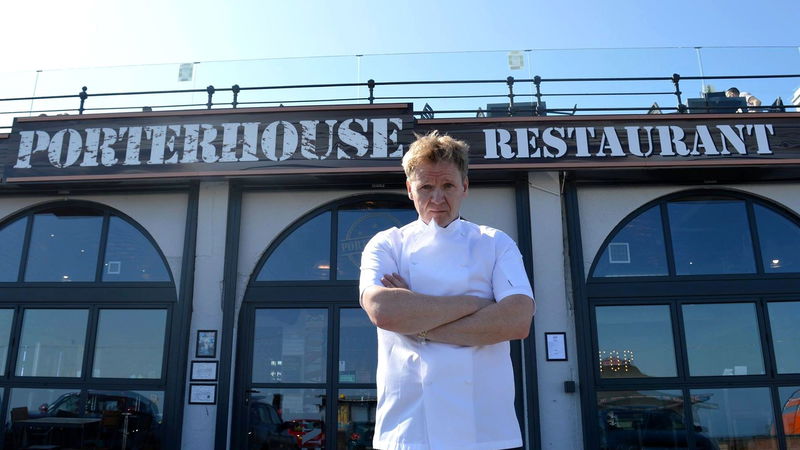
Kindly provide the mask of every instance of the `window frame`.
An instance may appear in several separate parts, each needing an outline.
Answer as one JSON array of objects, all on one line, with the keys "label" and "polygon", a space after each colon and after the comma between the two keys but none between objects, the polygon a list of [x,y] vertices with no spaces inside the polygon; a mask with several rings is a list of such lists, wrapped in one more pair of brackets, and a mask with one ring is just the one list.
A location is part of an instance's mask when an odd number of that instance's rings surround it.
[{"label": "window frame", "polygon": [[[586,408],[584,418],[585,442],[590,446],[598,444],[597,413],[597,394],[604,391],[681,390],[686,405],[691,404],[691,391],[699,389],[727,389],[760,387],[768,389],[775,421],[781,421],[781,407],[778,388],[800,385],[800,373],[778,374],[767,305],[774,302],[800,301],[800,272],[769,273],[764,271],[754,206],[758,204],[800,226],[800,217],[772,200],[740,191],[717,189],[690,189],[660,197],[637,208],[620,221],[610,232],[596,252],[578,294],[585,298],[578,322],[584,320],[588,326],[579,331],[586,346],[580,364],[587,368],[583,371],[589,384],[584,400]],[[744,201],[754,250],[756,274],[726,274],[676,275],[667,210],[667,202],[700,197],[720,196]],[[601,306],[670,305],[677,369],[677,377],[647,378],[601,378],[596,366],[598,354],[597,325],[595,308]],[[755,304],[756,320],[764,365],[764,375],[708,376],[689,376],[686,335],[683,320],[683,304],[750,303]],[[596,277],[592,274],[608,245],[624,227],[641,214],[655,206],[660,207],[669,274],[665,276],[638,276]],[[783,427],[778,426],[775,433],[781,449],[785,438]],[[693,426],[691,408],[685,408],[684,421],[688,426]],[[568,201],[577,209],[574,184],[568,194]],[[583,263],[578,259],[571,264],[582,273]],[[577,223],[573,217],[570,225],[574,231]],[[580,241],[571,240],[571,246],[575,248]]]},{"label": "window frame", "polygon": [[[27,220],[17,280],[12,282],[0,282],[0,308],[13,310],[13,315],[5,371],[0,374],[1,412],[5,415],[1,427],[5,427],[9,412],[11,392],[15,389],[63,389],[78,392],[80,396],[80,409],[83,414],[89,391],[153,391],[161,393],[164,403],[160,407],[163,420],[173,420],[174,413],[181,405],[168,403],[175,402],[169,392],[175,379],[173,358],[180,357],[179,350],[171,345],[176,336],[173,328],[182,313],[173,271],[161,248],[147,230],[133,218],[114,208],[101,203],[83,200],[64,200],[47,202],[23,209],[2,219],[3,227],[18,220]],[[96,211],[102,218],[102,223],[94,281],[69,282],[47,281],[23,281],[31,239],[33,216],[56,208],[82,208]],[[100,311],[108,309],[164,310],[166,315],[161,362],[161,372],[158,378],[101,378],[92,376]],[[82,309],[88,312],[80,378],[16,376],[16,365],[25,311],[35,309]],[[169,278],[165,281],[103,281],[102,276],[111,218],[116,217],[133,227],[156,252]],[[164,444],[175,439],[173,431],[162,429],[159,433]],[[174,424],[174,429],[180,429],[180,424]]]}]

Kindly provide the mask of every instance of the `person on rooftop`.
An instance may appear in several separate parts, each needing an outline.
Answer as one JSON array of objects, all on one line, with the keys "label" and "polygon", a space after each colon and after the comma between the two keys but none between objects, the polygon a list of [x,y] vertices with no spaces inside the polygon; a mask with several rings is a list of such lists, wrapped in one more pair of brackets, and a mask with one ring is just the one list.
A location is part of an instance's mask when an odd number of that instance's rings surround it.
[{"label": "person on rooftop", "polygon": [[[733,98],[739,97],[744,98],[746,102],[748,107],[752,108],[756,108],[761,106],[761,101],[756,97],[749,92],[741,91],[737,87],[732,87],[725,91],[726,97]],[[750,112],[754,112],[758,109],[749,109]]]}]

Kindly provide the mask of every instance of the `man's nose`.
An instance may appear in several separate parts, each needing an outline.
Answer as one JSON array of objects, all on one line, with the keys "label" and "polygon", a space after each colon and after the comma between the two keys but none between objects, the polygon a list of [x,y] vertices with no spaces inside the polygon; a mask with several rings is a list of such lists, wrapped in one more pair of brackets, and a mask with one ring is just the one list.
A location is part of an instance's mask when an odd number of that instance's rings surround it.
[{"label": "man's nose", "polygon": [[444,191],[441,189],[434,189],[432,195],[432,200],[436,203],[441,203],[444,199]]}]

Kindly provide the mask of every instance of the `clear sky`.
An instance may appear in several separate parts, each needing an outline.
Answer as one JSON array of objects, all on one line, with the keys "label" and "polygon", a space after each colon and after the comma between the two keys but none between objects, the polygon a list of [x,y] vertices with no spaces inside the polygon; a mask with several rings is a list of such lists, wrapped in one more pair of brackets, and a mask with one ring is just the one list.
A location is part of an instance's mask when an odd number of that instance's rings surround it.
[{"label": "clear sky", "polygon": [[569,48],[707,46],[800,46],[797,29],[800,18],[800,0],[674,0],[664,1],[642,0],[517,0],[505,1],[443,0],[367,1],[258,0],[226,1],[197,0],[31,0],[3,2],[3,23],[0,32],[4,55],[0,72],[23,70],[283,57],[457,51]]}]

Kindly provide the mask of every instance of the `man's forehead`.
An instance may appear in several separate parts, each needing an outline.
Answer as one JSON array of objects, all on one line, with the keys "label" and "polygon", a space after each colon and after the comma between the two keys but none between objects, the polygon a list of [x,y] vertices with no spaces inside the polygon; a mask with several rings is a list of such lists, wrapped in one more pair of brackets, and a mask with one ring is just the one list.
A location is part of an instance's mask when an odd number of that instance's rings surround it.
[{"label": "man's forehead", "polygon": [[440,161],[438,162],[426,162],[416,167],[411,173],[411,179],[422,179],[440,177],[446,177],[460,179],[461,175],[457,167],[454,163],[447,161]]}]

